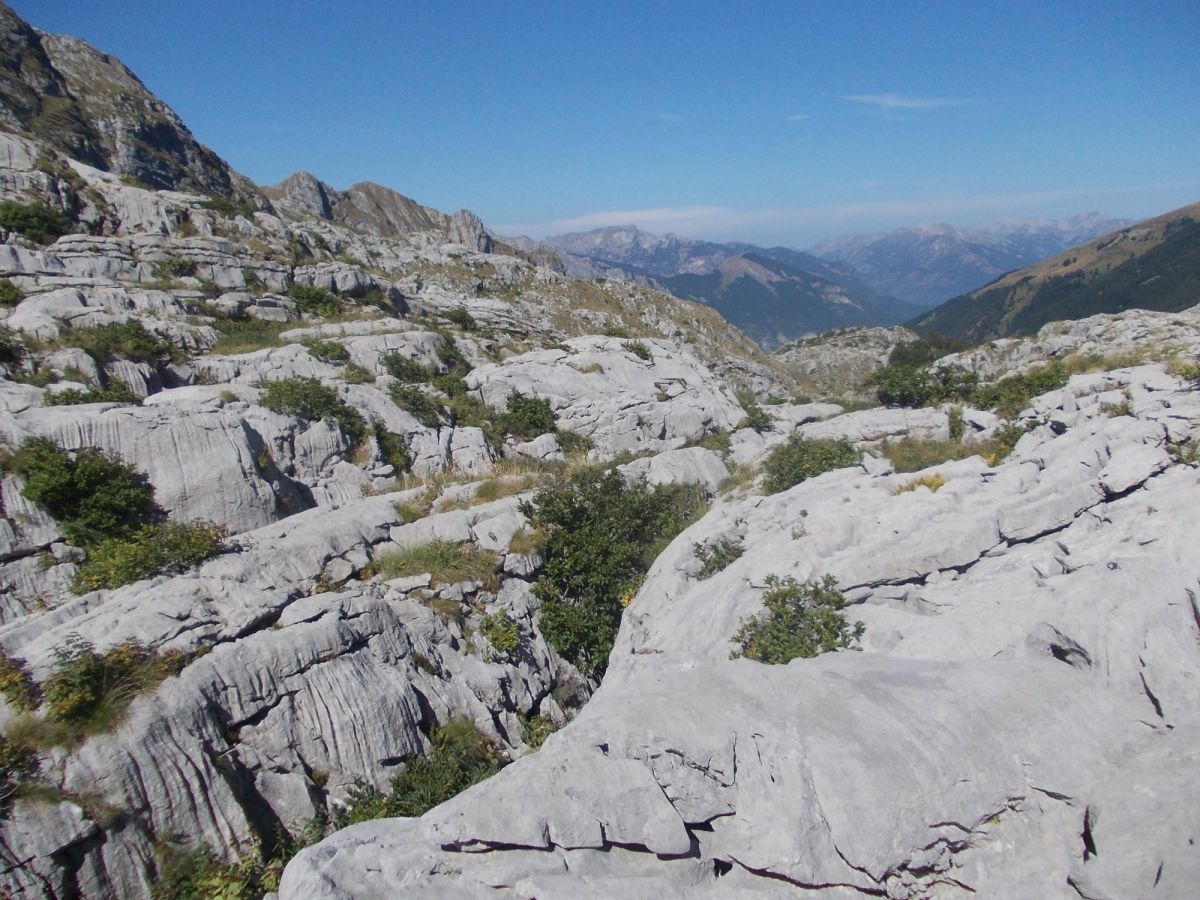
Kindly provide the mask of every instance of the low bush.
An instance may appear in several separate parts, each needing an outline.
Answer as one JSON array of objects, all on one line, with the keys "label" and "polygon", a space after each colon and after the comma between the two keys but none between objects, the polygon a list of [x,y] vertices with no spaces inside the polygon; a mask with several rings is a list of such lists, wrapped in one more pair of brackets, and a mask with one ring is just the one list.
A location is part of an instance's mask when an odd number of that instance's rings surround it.
[{"label": "low bush", "polygon": [[552,719],[547,716],[539,714],[522,720],[524,727],[523,741],[529,747],[536,750],[542,746],[547,738],[561,727],[556,725]]},{"label": "low bush", "polygon": [[652,354],[648,346],[643,342],[639,340],[633,340],[625,342],[624,349],[643,360],[651,360]]},{"label": "low bush", "polygon": [[528,440],[555,430],[554,419],[549,400],[525,395],[518,391],[512,391],[508,396],[506,402],[506,412],[501,419],[503,429],[517,438]]},{"label": "low bush", "polygon": [[0,277],[0,306],[10,307],[16,305],[25,297],[20,288],[7,277]]},{"label": "low bush", "polygon": [[159,279],[169,279],[195,276],[198,267],[197,263],[190,258],[174,255],[169,255],[156,261],[152,267],[152,274]]},{"label": "low bush", "polygon": [[304,344],[307,351],[316,358],[329,363],[343,362],[349,358],[349,352],[344,345],[336,341],[326,340],[312,340]]},{"label": "low bush", "polygon": [[113,381],[103,388],[90,388],[86,390],[72,389],[44,394],[44,403],[48,406],[80,405],[94,403],[124,403],[129,404],[141,402],[123,382]]},{"label": "low bush", "polygon": [[759,406],[751,393],[739,393],[737,398],[746,416],[739,427],[750,428],[760,434],[773,428],[775,420]]},{"label": "low bush", "polygon": [[473,317],[465,308],[460,307],[456,307],[442,312],[442,317],[466,331],[472,331],[476,329],[477,325],[476,321]]},{"label": "low bush", "polygon": [[1012,418],[1019,414],[1029,403],[1031,399],[1041,394],[1064,387],[1070,378],[1070,373],[1062,363],[1056,361],[1002,379],[995,383],[981,387],[970,398],[972,404],[980,408],[991,409],[1001,416]]},{"label": "low bush", "polygon": [[555,429],[555,436],[561,449],[565,455],[585,454],[595,448],[595,441],[589,436],[573,431]]},{"label": "low bush", "polygon": [[436,402],[415,385],[409,384],[398,384],[393,386],[388,393],[397,406],[413,415],[423,426],[430,428],[436,428],[440,425],[439,407]]},{"label": "low bush", "polygon": [[348,384],[373,384],[375,381],[375,376],[364,368],[352,363],[350,363],[344,366],[342,373],[343,380]]},{"label": "low bush", "polygon": [[702,564],[697,576],[701,580],[706,579],[725,569],[743,554],[744,548],[741,541],[730,537],[722,537],[709,544],[694,544],[693,549],[694,555]]},{"label": "low bush", "polygon": [[386,430],[386,426],[381,421],[377,420],[373,424],[373,429],[380,456],[384,462],[393,466],[397,472],[405,472],[411,464],[411,454],[408,446],[403,436]]},{"label": "low bush", "polygon": [[118,323],[108,323],[98,326],[74,327],[63,331],[59,338],[60,344],[81,348],[100,363],[116,360],[121,360],[157,364],[170,354],[170,346],[158,336],[150,332],[136,319]]},{"label": "low bush", "polygon": [[418,384],[430,382],[432,375],[430,371],[415,360],[393,351],[384,355],[380,358],[380,363],[388,374],[405,384]]},{"label": "low bush", "polygon": [[214,196],[200,204],[202,207],[212,210],[220,214],[231,217],[239,215],[249,218],[254,214],[254,207],[248,203],[232,200],[226,197]]},{"label": "low bush", "polygon": [[454,373],[446,373],[432,376],[430,382],[433,387],[451,398],[462,398],[467,396],[468,391],[466,383],[462,376]]},{"label": "low bush", "polygon": [[37,756],[27,747],[9,740],[0,734],[0,821],[6,819],[11,809],[11,801],[24,781],[34,776],[38,768]]},{"label": "low bush", "polygon": [[92,644],[72,634],[65,644],[54,651],[55,669],[43,686],[44,704],[47,719],[74,728],[81,736],[106,730],[120,721],[128,704],[137,694],[151,689],[167,677],[178,674],[186,663],[184,655],[174,651],[159,654],[148,650],[136,641],[125,642],[100,655]]},{"label": "low bush", "polygon": [[342,305],[340,299],[332,292],[323,288],[308,285],[294,284],[288,288],[287,295],[295,304],[299,312],[325,317],[335,316],[341,311]]},{"label": "low bush", "polygon": [[480,623],[480,631],[498,653],[507,655],[519,646],[520,634],[518,624],[504,611],[496,613],[485,616]]},{"label": "low bush", "polygon": [[93,544],[106,538],[123,538],[161,518],[162,513],[154,501],[154,490],[145,476],[119,459],[97,448],[85,448],[69,451],[44,438],[33,438],[23,444],[8,463],[10,469],[24,478],[23,496],[42,505],[61,524],[64,537],[72,543],[79,545]]},{"label": "low bush", "polygon": [[969,349],[973,344],[964,340],[943,335],[929,334],[915,341],[897,344],[891,351],[887,363],[888,367],[905,368],[918,368],[926,366],[951,353],[956,353]]},{"label": "low bush", "polygon": [[15,232],[35,243],[48,243],[68,232],[69,224],[62,213],[42,202],[38,201],[23,204],[12,201],[0,202],[0,230]]},{"label": "low bush", "polygon": [[447,541],[435,541],[428,544],[405,548],[380,555],[371,565],[371,571],[387,578],[405,577],[429,573],[433,584],[452,584],[468,581],[486,585],[493,584],[496,579],[496,559],[493,554],[479,549],[472,544]]},{"label": "low bush", "polygon": [[39,698],[37,686],[27,671],[23,660],[10,658],[4,651],[0,649],[0,693],[10,708],[19,712],[26,712],[36,708]]},{"label": "low bush", "polygon": [[6,328],[0,327],[0,365],[19,365],[25,356],[26,349],[23,343],[10,331]]},{"label": "low bush", "polygon": [[295,376],[267,382],[261,396],[260,403],[265,407],[279,413],[294,416],[306,421],[316,421],[326,418],[331,418],[337,421],[343,432],[353,445],[358,445],[366,437],[367,425],[361,414],[343,401],[334,388],[323,385],[317,378]]},{"label": "low bush", "polygon": [[[266,856],[257,844],[234,863],[221,862],[206,848],[183,849],[165,846],[157,848],[157,876],[149,894],[153,900],[259,900],[263,895],[277,890],[284,866],[300,847],[288,845],[287,852]],[[314,835],[313,840],[319,839],[321,835]]]},{"label": "low bush", "polygon": [[811,478],[832,470],[857,465],[862,456],[847,440],[807,439],[794,433],[786,443],[775,448],[766,459],[763,466],[765,474],[764,487],[769,494],[780,492]]},{"label": "low bush", "polygon": [[349,789],[345,807],[335,812],[334,823],[337,829],[378,818],[403,817],[417,817],[499,771],[504,762],[495,746],[468,721],[453,720],[434,732],[431,738],[433,748],[429,756],[411,759],[402,774],[392,781],[390,789],[386,794],[362,782],[358,782]]},{"label": "low bush", "polygon": [[533,590],[541,601],[540,628],[555,649],[591,677],[599,677],[604,672],[623,608],[619,598],[636,586],[661,548],[703,510],[705,502],[701,490],[694,486],[665,485],[649,488],[642,482],[629,483],[615,470],[586,469],[544,489],[520,508],[531,524],[545,535],[545,562]]},{"label": "low bush", "polygon": [[766,579],[767,589],[763,596],[764,612],[743,622],[733,639],[739,648],[730,653],[731,658],[743,657],[769,664],[785,664],[795,658],[816,656],[822,653],[848,648],[863,634],[862,623],[852,625],[847,622],[842,612],[845,602],[832,576],[800,583],[790,576],[782,578],[772,575]]},{"label": "low bush", "polygon": [[144,526],[128,538],[111,538],[103,541],[90,551],[87,559],[79,568],[72,581],[72,591],[79,593],[102,589],[112,589],[160,574],[176,574],[187,570],[221,552],[223,548],[224,529],[211,523],[199,522],[184,523],[163,522]]}]

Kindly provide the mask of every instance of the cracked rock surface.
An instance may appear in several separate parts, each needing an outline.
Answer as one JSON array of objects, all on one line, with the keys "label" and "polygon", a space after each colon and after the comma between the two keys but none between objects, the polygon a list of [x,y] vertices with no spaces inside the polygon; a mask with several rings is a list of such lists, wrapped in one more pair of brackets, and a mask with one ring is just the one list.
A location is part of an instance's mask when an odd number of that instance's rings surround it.
[{"label": "cracked rock surface", "polygon": [[[1194,786],[1200,685],[1200,565],[1196,558],[1200,472],[1170,455],[1167,444],[1200,427],[1200,397],[1193,387],[1149,366],[1074,378],[1067,387],[1037,399],[1028,414],[1038,424],[995,469],[976,457],[907,476],[873,464],[828,473],[777,495],[719,502],[660,556],[625,616],[604,684],[580,716],[533,754],[419,819],[364,824],[333,835],[300,855],[285,872],[281,900],[347,896],[712,897],[1187,897],[1193,893],[1200,861]],[[758,611],[767,575],[807,578],[831,573],[849,600],[848,617],[866,624],[860,648],[777,666],[729,658],[739,621]],[[702,581],[692,546],[722,537],[740,540],[745,552],[724,570]],[[1111,390],[1129,391],[1133,415],[1113,415],[1103,398]],[[934,471],[946,480],[940,489],[896,490]]]}]

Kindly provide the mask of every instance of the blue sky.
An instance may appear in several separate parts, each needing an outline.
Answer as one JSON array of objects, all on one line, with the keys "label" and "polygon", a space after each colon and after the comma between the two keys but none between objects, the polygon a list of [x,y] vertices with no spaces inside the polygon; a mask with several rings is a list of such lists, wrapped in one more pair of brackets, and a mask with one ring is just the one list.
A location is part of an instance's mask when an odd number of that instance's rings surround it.
[{"label": "blue sky", "polygon": [[82,0],[14,0],[15,10],[40,29],[78,35],[120,58],[177,111],[198,137],[258,183],[273,183],[302,168],[338,187],[374,180],[440,209],[471,208],[500,233],[542,234],[624,223],[697,237],[805,247],[826,236],[937,221],[969,226],[1000,218],[1065,215],[1096,209],[1136,219],[1200,199],[1200,2],[1061,2],[753,3],[749,2],[461,3]]}]

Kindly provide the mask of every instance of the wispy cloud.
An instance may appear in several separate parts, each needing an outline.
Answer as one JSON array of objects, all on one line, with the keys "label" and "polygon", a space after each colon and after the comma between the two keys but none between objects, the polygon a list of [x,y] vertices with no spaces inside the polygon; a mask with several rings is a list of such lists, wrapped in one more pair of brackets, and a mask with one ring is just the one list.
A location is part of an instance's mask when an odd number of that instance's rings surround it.
[{"label": "wispy cloud", "polygon": [[938,109],[967,105],[971,102],[963,99],[941,97],[925,97],[888,93],[882,94],[868,94],[842,95],[841,99],[860,104],[872,106],[883,111]]},{"label": "wispy cloud", "polygon": [[1068,202],[1102,202],[1103,198],[1167,188],[1194,188],[1200,183],[1172,185],[1148,185],[1101,188],[1082,186],[1032,192],[1002,193],[948,193],[916,198],[894,198],[835,204],[745,210],[727,206],[705,205],[600,211],[538,223],[497,225],[499,234],[539,237],[608,226],[635,225],[653,233],[674,232],[697,238],[721,240],[743,239],[762,243],[777,241],[802,246],[804,242],[851,230],[874,230],[931,221],[960,221],[980,215],[994,216],[1006,213],[1026,215],[1047,206]]},{"label": "wispy cloud", "polygon": [[660,111],[648,112],[648,117],[653,120],[661,123],[674,125],[686,123],[686,117],[679,113]]},{"label": "wispy cloud", "polygon": [[785,119],[788,123],[799,124],[810,120],[811,118],[810,114],[796,113],[785,117]]}]

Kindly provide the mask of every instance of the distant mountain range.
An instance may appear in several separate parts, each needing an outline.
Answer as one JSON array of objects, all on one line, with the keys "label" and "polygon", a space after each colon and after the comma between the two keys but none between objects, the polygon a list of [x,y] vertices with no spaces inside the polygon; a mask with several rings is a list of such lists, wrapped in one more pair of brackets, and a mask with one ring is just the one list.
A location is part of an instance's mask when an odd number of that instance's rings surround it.
[{"label": "distant mountain range", "polygon": [[915,316],[921,309],[876,291],[847,266],[783,247],[765,248],[740,243],[723,244],[647,233],[630,225],[548,237],[542,243],[563,255],[567,271],[578,277],[617,276],[635,279],[716,308],[728,320],[769,350],[807,334],[843,326],[894,324]]},{"label": "distant mountain range", "polygon": [[1200,202],[1125,228],[1006,275],[985,286],[958,297],[920,316],[914,324],[917,329],[981,341],[1005,336],[1030,334],[1048,322],[1136,308],[1170,311],[1184,310],[1200,301]]},{"label": "distant mountain range", "polygon": [[959,229],[943,224],[915,226],[882,234],[846,236],[820,242],[811,251],[824,260],[848,264],[872,289],[926,307],[975,289],[1011,271],[1132,224],[1127,220],[1113,218],[1101,213],[1086,213],[1064,220],[1002,220],[978,229]]}]

